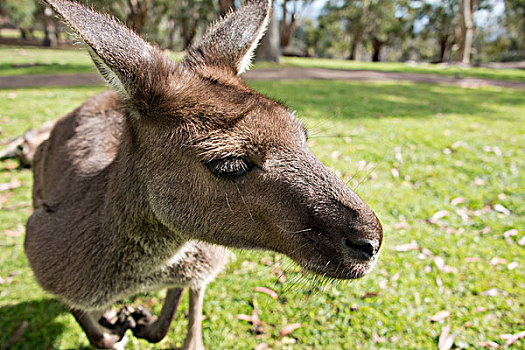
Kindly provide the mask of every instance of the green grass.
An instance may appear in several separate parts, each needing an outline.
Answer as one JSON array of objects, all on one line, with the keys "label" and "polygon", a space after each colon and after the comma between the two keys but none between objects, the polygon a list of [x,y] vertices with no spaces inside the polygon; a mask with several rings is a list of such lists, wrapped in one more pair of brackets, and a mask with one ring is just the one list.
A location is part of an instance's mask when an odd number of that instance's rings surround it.
[{"label": "green grass", "polygon": [[[321,68],[351,70],[367,70],[411,73],[434,74],[459,77],[459,78],[468,77],[503,80],[518,82],[525,82],[525,70],[516,69],[466,68],[455,66],[444,66],[428,64],[413,64],[386,62],[375,63],[371,62],[356,62],[338,59],[319,59],[305,58],[283,57],[281,64],[258,63],[254,68],[283,68],[288,67]],[[55,49],[26,47],[22,48],[14,47],[0,47],[0,76],[28,75],[37,74],[65,74],[95,72],[88,53],[80,46],[76,49]],[[172,58],[178,59],[182,58],[182,53],[168,53]]]},{"label": "green grass", "polygon": [[518,82],[525,82],[525,70],[519,69],[498,69],[478,67],[469,67],[449,66],[421,63],[412,64],[397,62],[357,62],[339,59],[323,59],[284,57],[280,66],[285,66],[309,68],[321,68],[351,70],[367,70],[392,72],[411,73],[434,74],[446,76],[454,76],[460,78],[477,78],[503,80]]},{"label": "green grass", "polygon": [[[523,168],[525,145],[525,99],[523,92],[497,88],[465,89],[457,87],[402,83],[365,83],[330,81],[296,81],[292,82],[252,82],[254,88],[288,103],[309,126],[311,150],[362,196],[376,212],[384,227],[384,242],[378,266],[368,277],[346,285],[329,286],[322,292],[313,293],[307,286],[286,293],[289,284],[278,283],[274,271],[289,266],[288,259],[272,253],[238,251],[236,260],[208,288],[205,305],[204,341],[208,349],[253,349],[257,344],[266,343],[275,349],[436,349],[440,333],[447,324],[456,336],[454,346],[461,349],[481,348],[478,342],[495,341],[503,345],[500,335],[524,330],[525,303],[524,248],[517,243],[524,238],[525,216],[525,182]],[[30,213],[31,172],[27,170],[11,170],[16,163],[0,161],[0,184],[17,178],[23,184],[16,189],[0,192],[0,278],[0,344],[5,344],[25,320],[27,327],[12,349],[54,348],[59,349],[87,347],[86,337],[63,306],[37,286],[23,252],[23,226]],[[1,138],[12,136],[72,109],[102,88],[66,88],[0,90],[0,116]],[[129,349],[156,349],[181,346],[185,331],[186,297],[168,336],[157,346],[130,337]],[[254,299],[258,304],[260,318],[266,325],[267,334],[257,337],[250,332],[250,323],[236,319],[237,314],[252,314]],[[139,302],[159,312],[162,293],[139,297]],[[415,240],[424,251],[396,252],[395,247]],[[303,325],[286,338],[279,337],[279,329],[292,322]],[[258,286],[272,287],[279,295],[279,301],[252,290]],[[442,322],[431,323],[430,317],[445,308],[452,314]],[[442,209],[450,213],[435,224],[427,220]],[[457,269],[450,272],[439,271],[435,262],[444,259],[445,265]],[[504,231],[518,229],[518,235],[505,241]],[[296,274],[297,268],[289,268],[285,273],[289,282]],[[510,210],[510,216],[494,210],[498,204]],[[463,203],[452,205],[451,199],[463,197]],[[521,340],[512,348],[523,349],[525,341]],[[490,264],[494,258],[505,259],[505,263]],[[516,261],[519,267],[510,270],[507,265]],[[493,287],[497,292],[495,296],[486,295]]]},{"label": "green grass", "polygon": [[0,47],[0,76],[28,75],[37,74],[66,74],[77,73],[96,72],[88,52],[80,46],[75,49],[55,49],[27,47]]}]

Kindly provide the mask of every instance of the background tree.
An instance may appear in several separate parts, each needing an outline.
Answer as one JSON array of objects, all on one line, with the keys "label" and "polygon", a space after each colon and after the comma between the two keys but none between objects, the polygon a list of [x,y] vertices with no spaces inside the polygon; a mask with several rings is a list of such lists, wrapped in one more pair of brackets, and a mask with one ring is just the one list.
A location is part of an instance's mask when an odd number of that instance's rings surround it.
[{"label": "background tree", "polygon": [[7,18],[9,18],[10,24],[17,27],[19,30],[22,38],[26,39],[33,26],[35,15],[37,9],[34,0],[2,0],[0,3],[0,13]]},{"label": "background tree", "polygon": [[220,9],[220,15],[223,16],[225,15],[236,8],[234,0],[218,0],[219,5]]},{"label": "background tree", "polygon": [[448,61],[450,58],[450,54],[453,46],[456,42],[456,29],[458,25],[459,0],[448,0],[439,2],[431,1],[424,1],[422,5],[417,11],[416,17],[418,20],[422,20],[426,19],[428,21],[421,33],[425,38],[432,38],[437,41],[439,49],[435,62],[439,63]]},{"label": "background tree", "polygon": [[459,24],[457,28],[457,34],[458,50],[456,54],[456,61],[466,64],[470,64],[472,51],[472,47],[474,40],[475,32],[474,13],[479,10],[490,8],[490,1],[486,0],[459,0]]},{"label": "background tree", "polygon": [[141,33],[142,30],[146,21],[147,15],[150,8],[152,0],[127,0],[128,7],[129,9],[126,20],[126,25],[137,33]]},{"label": "background tree", "polygon": [[[508,50],[512,52],[524,51],[525,49],[525,0],[505,0],[505,7],[503,24],[501,25],[505,27],[510,42]],[[521,54],[525,57],[525,51]]]},{"label": "background tree", "polygon": [[308,9],[309,5],[314,1],[312,0],[304,0],[300,1],[296,0],[282,0],[281,4],[282,16],[280,23],[280,47],[284,48],[290,45],[298,25],[298,20],[304,13]]},{"label": "background tree", "polygon": [[371,42],[372,50],[372,61],[376,62],[380,61],[380,55],[381,51],[384,46],[391,46],[397,42],[402,42],[412,31],[413,15],[411,9],[406,1],[400,0],[378,0],[371,2],[368,10],[369,16],[368,22],[364,31],[365,38]]}]

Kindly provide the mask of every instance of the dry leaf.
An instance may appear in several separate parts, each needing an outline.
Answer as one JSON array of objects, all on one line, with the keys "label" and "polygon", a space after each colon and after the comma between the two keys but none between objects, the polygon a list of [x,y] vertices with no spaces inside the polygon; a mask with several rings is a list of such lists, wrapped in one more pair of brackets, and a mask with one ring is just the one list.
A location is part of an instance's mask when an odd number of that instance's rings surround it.
[{"label": "dry leaf", "polygon": [[512,244],[514,243],[511,237],[519,235],[518,234],[518,230],[516,229],[512,229],[505,232],[504,233],[504,237],[506,241],[508,244]]},{"label": "dry leaf", "polygon": [[279,283],[283,283],[286,281],[286,277],[283,271],[283,270],[278,267],[274,266],[272,266],[272,272],[276,277],[277,275],[278,281]]},{"label": "dry leaf", "polygon": [[5,230],[4,233],[6,236],[11,237],[18,237],[22,235],[23,233],[23,231],[7,230]]},{"label": "dry leaf", "polygon": [[452,266],[446,265],[445,265],[442,270],[442,271],[446,273],[450,273],[454,274],[458,273],[458,272],[457,268]]},{"label": "dry leaf", "polygon": [[475,177],[474,184],[477,186],[483,186],[485,184],[485,180],[482,179],[477,177],[476,179]]},{"label": "dry leaf", "polygon": [[449,215],[449,212],[446,210],[440,210],[442,211],[437,211],[437,212],[433,214],[429,220],[432,223],[436,224],[439,220],[448,215]]},{"label": "dry leaf", "polygon": [[408,223],[406,222],[400,222],[395,224],[394,223],[393,228],[397,230],[398,229],[409,229],[410,227]]},{"label": "dry leaf", "polygon": [[445,265],[444,259],[438,256],[437,255],[434,259],[434,262],[436,266],[439,270],[442,270]]},{"label": "dry leaf", "polygon": [[236,317],[237,319],[249,322],[253,322],[252,317],[253,316],[242,314],[238,314]]},{"label": "dry leaf", "polygon": [[509,295],[508,294],[506,291],[497,289],[498,288],[492,288],[488,290],[481,293],[482,295],[489,296],[493,297],[498,295],[501,294],[505,296]]},{"label": "dry leaf", "polygon": [[509,215],[511,214],[510,210],[509,210],[502,205],[500,204],[495,204],[494,206],[494,210],[501,213],[505,215]]},{"label": "dry leaf", "polygon": [[456,214],[461,217],[464,222],[466,222],[470,221],[470,219],[467,213],[467,210],[463,208],[462,209],[458,209],[456,210]]},{"label": "dry leaf", "polygon": [[446,310],[443,310],[438,312],[429,319],[434,322],[438,322],[442,321],[451,315],[450,311]]},{"label": "dry leaf", "polygon": [[271,349],[269,345],[265,343],[261,343],[257,345],[256,345],[254,349],[255,350],[269,350]]},{"label": "dry leaf", "polygon": [[511,334],[506,334],[499,336],[503,339],[507,341],[506,342],[504,346],[507,347],[512,345],[522,338],[525,338],[525,331],[523,331],[513,335]]},{"label": "dry leaf", "polygon": [[486,234],[490,233],[491,229],[491,228],[492,227],[488,226],[486,227],[481,230],[481,234]]},{"label": "dry leaf", "polygon": [[439,270],[444,272],[447,273],[457,273],[457,269],[455,267],[446,265],[444,259],[438,256],[437,255],[434,259],[434,262],[436,266]]},{"label": "dry leaf", "polygon": [[487,341],[485,342],[478,342],[477,345],[482,347],[489,348],[500,348],[500,345],[498,343],[491,341]]},{"label": "dry leaf", "polygon": [[25,319],[20,326],[12,336],[8,339],[7,344],[7,348],[11,348],[10,347],[18,342],[25,331],[28,325],[28,323]]},{"label": "dry leaf", "polygon": [[282,337],[287,336],[297,329],[303,326],[299,323],[293,323],[295,324],[290,324],[283,327],[280,331],[280,336]]},{"label": "dry leaf", "polygon": [[450,350],[454,342],[455,335],[450,334],[450,326],[445,326],[447,327],[443,328],[442,332],[439,338],[438,347],[439,350]]},{"label": "dry leaf", "polygon": [[21,186],[21,181],[15,178],[14,178],[8,183],[0,183],[0,192],[2,191],[11,190]]},{"label": "dry leaf", "polygon": [[410,243],[404,244],[394,247],[394,250],[398,252],[404,252],[414,250],[420,250],[420,247],[416,241],[415,240],[411,242]]},{"label": "dry leaf", "polygon": [[506,264],[506,260],[502,258],[496,257],[494,257],[494,258],[490,260],[490,265],[494,265],[493,266],[501,264]]},{"label": "dry leaf", "polygon": [[264,287],[255,287],[254,290],[258,292],[263,293],[269,296],[274,299],[278,299],[278,294],[274,291],[268,288]]},{"label": "dry leaf", "polygon": [[360,298],[364,299],[378,296],[381,294],[379,292],[373,291],[371,292],[367,292]]},{"label": "dry leaf", "polygon": [[337,159],[341,156],[341,152],[337,151],[333,151],[331,154],[331,158],[333,159]]},{"label": "dry leaf", "polygon": [[387,339],[383,337],[381,337],[374,331],[372,335],[375,343],[380,343],[382,344],[387,343]]},{"label": "dry leaf", "polygon": [[478,262],[484,260],[478,257],[467,257],[466,259],[465,257],[465,262]]},{"label": "dry leaf", "polygon": [[454,206],[458,206],[456,205],[461,204],[465,202],[465,199],[462,197],[457,197],[451,200],[451,205]]},{"label": "dry leaf", "polygon": [[399,170],[396,168],[392,168],[391,171],[392,176],[396,178],[400,177],[399,176]]}]

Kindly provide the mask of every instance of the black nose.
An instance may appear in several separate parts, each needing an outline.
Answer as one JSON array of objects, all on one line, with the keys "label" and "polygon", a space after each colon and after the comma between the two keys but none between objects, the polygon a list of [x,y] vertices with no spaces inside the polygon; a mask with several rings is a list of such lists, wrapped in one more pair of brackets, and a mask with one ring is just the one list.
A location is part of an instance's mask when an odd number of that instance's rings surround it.
[{"label": "black nose", "polygon": [[379,247],[379,243],[375,240],[362,239],[347,237],[343,237],[343,244],[349,248],[350,254],[353,258],[366,260],[370,260],[376,253]]}]

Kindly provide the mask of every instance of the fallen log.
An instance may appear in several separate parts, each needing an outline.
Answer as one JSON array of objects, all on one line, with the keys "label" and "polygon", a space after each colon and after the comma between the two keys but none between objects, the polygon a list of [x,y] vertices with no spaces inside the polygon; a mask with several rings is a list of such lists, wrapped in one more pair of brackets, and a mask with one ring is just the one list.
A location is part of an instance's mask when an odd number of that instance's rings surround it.
[{"label": "fallen log", "polygon": [[48,139],[51,131],[56,121],[48,121],[38,128],[36,129],[28,129],[23,135],[3,141],[0,141],[0,145],[6,145],[0,151],[0,160],[11,159],[18,159],[21,167],[29,168],[31,167],[34,155],[37,148],[41,143]]}]

